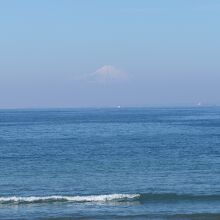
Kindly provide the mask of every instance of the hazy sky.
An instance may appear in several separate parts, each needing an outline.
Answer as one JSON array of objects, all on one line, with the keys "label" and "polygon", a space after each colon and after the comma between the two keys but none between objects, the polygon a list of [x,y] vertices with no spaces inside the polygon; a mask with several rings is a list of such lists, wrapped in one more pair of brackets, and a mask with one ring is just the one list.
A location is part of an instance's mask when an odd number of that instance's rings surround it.
[{"label": "hazy sky", "polygon": [[123,0],[27,0],[0,0],[0,108],[33,107],[54,107],[123,106],[181,105],[188,104],[195,104],[199,102],[210,104],[220,104],[220,0],[215,0]]}]

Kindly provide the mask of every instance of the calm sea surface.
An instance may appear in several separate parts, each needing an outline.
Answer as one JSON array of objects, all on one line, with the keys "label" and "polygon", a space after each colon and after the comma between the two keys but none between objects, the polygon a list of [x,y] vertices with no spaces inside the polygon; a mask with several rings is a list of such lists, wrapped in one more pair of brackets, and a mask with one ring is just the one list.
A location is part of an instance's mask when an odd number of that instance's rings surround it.
[{"label": "calm sea surface", "polygon": [[99,109],[61,109],[39,110],[0,110],[0,219],[104,219],[199,219],[220,219],[220,107],[202,108],[143,108]]}]

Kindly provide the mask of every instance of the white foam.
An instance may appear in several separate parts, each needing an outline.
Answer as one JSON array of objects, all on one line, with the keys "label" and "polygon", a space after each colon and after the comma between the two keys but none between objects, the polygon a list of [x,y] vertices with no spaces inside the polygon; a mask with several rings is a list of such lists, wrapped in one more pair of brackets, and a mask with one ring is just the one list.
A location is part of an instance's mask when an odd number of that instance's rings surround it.
[{"label": "white foam", "polygon": [[133,199],[140,197],[140,195],[138,194],[111,194],[107,195],[98,195],[78,196],[58,196],[60,195],[48,196],[41,197],[37,196],[21,197],[14,196],[8,197],[0,197],[0,203],[25,203],[44,202],[52,202],[61,201],[80,202],[102,202],[118,200],[118,201],[122,200],[122,201],[126,200]]}]

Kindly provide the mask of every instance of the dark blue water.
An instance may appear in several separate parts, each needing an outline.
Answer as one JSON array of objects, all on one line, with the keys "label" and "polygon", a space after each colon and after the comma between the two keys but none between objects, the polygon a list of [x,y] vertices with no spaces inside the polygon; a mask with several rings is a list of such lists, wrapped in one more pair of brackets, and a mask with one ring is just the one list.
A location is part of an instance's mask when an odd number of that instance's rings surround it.
[{"label": "dark blue water", "polygon": [[158,108],[84,109],[20,110],[0,110],[0,219],[141,219],[220,219],[220,108],[212,107],[208,108]]}]

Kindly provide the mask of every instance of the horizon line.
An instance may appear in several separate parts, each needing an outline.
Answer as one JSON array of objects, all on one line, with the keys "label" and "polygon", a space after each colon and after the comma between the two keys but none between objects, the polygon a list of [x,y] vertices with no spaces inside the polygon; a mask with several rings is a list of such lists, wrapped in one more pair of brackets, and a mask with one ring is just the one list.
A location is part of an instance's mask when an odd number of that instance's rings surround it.
[{"label": "horizon line", "polygon": [[60,109],[119,109],[138,108],[195,108],[214,107],[220,107],[220,105],[218,104],[206,104],[202,105],[192,104],[177,104],[175,105],[151,105],[145,106],[147,105],[140,106],[142,105],[134,106],[128,106],[130,105],[125,106],[121,106],[117,105],[113,106],[75,106],[68,106],[64,107],[60,106],[51,106],[45,107],[41,106],[37,107],[0,107],[0,110],[41,110]]}]

